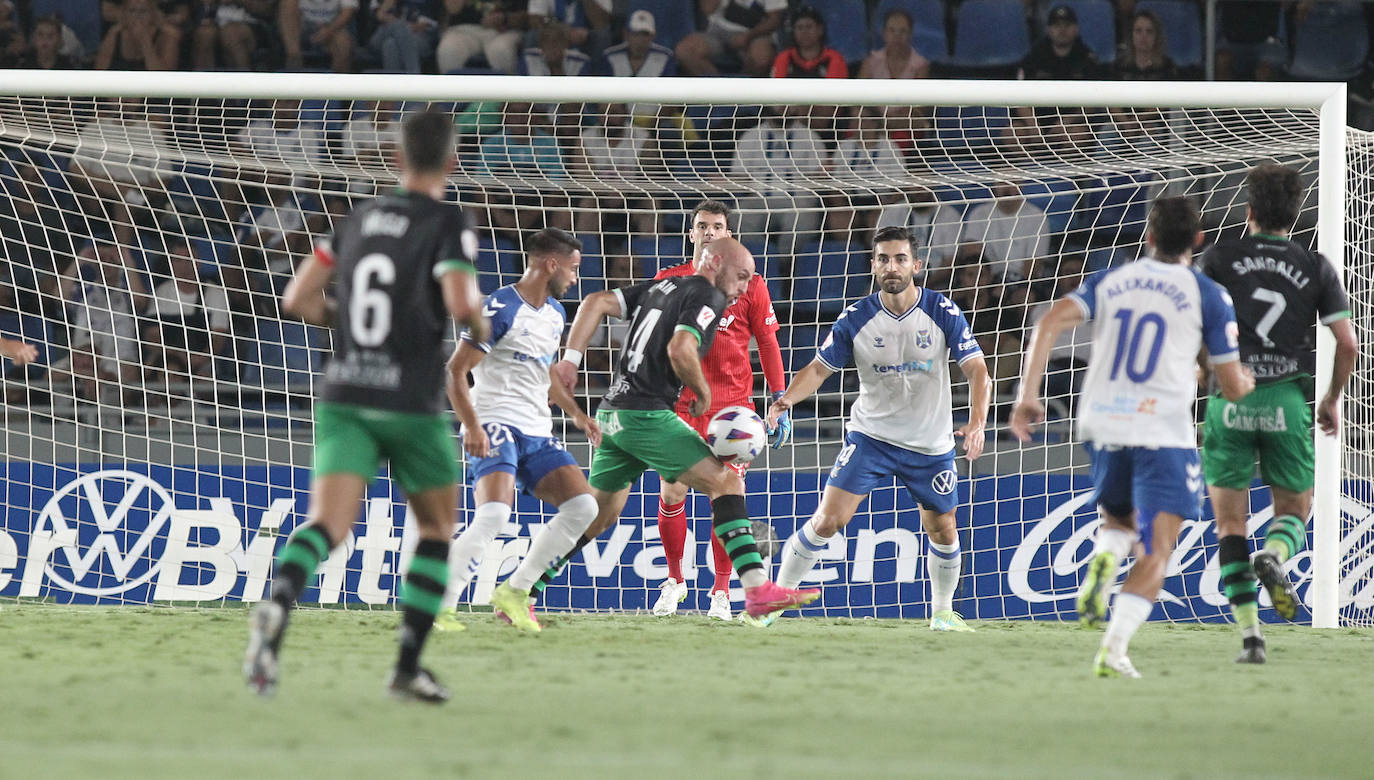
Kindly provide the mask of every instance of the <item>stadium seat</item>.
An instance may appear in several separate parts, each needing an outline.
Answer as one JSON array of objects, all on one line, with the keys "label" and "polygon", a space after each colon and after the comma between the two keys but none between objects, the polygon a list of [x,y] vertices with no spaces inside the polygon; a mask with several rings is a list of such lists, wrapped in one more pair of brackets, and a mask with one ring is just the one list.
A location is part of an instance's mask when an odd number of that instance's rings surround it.
[{"label": "stadium seat", "polygon": [[311,332],[320,330],[297,322],[276,320],[264,317],[257,320],[257,362],[258,375],[264,387],[293,388],[308,386],[311,373],[318,369],[323,359],[320,337]]},{"label": "stadium seat", "polygon": [[1362,10],[1358,5],[1351,6],[1339,3],[1318,3],[1313,6],[1302,23],[1296,25],[1293,34],[1293,56],[1288,68],[1289,75],[1294,79],[1316,81],[1348,81],[1360,75],[1369,51],[1369,34]]},{"label": "stadium seat", "polygon": [[793,279],[791,300],[794,311],[811,313],[827,319],[841,312],[848,303],[853,284],[850,278],[852,253],[848,242],[825,240],[820,242],[809,242],[803,245],[793,264]]},{"label": "stadium seat", "polygon": [[71,28],[84,47],[88,56],[94,56],[101,43],[102,21],[100,3],[89,0],[32,0],[31,9],[32,18],[36,19],[53,15],[59,16],[67,26]]},{"label": "stadium seat", "polygon": [[1028,201],[1041,208],[1046,213],[1046,221],[1051,233],[1058,234],[1066,230],[1081,200],[1080,188],[1073,181],[1066,179],[1051,179],[1022,183],[1021,191]]},{"label": "stadium seat", "polygon": [[629,253],[644,264],[651,263],[655,273],[660,269],[675,265],[686,260],[688,251],[685,237],[674,234],[660,234],[656,235],[633,235],[629,242]]},{"label": "stadium seat", "polygon": [[1150,11],[1160,19],[1166,38],[1167,53],[1178,67],[1195,67],[1202,64],[1203,54],[1203,32],[1198,4],[1189,0],[1140,0],[1136,6],[1136,11]]},{"label": "stadium seat", "polygon": [[825,21],[827,44],[839,52],[849,64],[861,61],[870,51],[865,0],[829,0],[816,6]]},{"label": "stadium seat", "polygon": [[807,365],[814,357],[822,329],[812,325],[799,325],[795,326],[784,326],[777,333],[785,369],[789,377]]},{"label": "stadium seat", "polygon": [[959,5],[953,60],[955,64],[967,67],[992,67],[1013,65],[1023,60],[1030,50],[1030,39],[1024,13],[1024,5],[1018,0],[965,0]]},{"label": "stadium seat", "polygon": [[1100,63],[1110,63],[1115,60],[1117,51],[1116,32],[1116,10],[1112,0],[1058,0],[1045,6],[1045,12],[1058,5],[1067,5],[1074,10],[1079,21],[1080,35],[1087,46],[1096,56]]},{"label": "stadium seat", "polygon": [[949,54],[948,39],[946,31],[944,4],[939,0],[882,0],[877,5],[871,18],[871,32],[872,48],[879,48],[883,45],[882,31],[885,18],[890,11],[896,9],[905,10],[911,16],[913,24],[912,46],[927,59],[934,61],[947,59]]},{"label": "stadium seat", "polygon": [[607,283],[603,250],[603,246],[599,236],[592,234],[582,236],[581,264],[579,268],[579,279],[575,291],[578,297],[583,297],[607,288]]},{"label": "stadium seat", "polygon": [[643,9],[653,13],[655,20],[655,42],[672,49],[683,37],[696,30],[694,4],[675,0],[629,0],[627,7],[627,17],[635,11]]},{"label": "stadium seat", "polygon": [[786,300],[788,268],[785,257],[779,253],[770,244],[762,243],[756,252],[754,248],[749,247],[755,259],[757,272],[763,276],[771,298],[775,303],[775,308]]},{"label": "stadium seat", "polygon": [[953,149],[981,147],[992,144],[1010,124],[1008,107],[992,106],[937,106],[934,111],[933,122],[935,139],[943,149]]}]

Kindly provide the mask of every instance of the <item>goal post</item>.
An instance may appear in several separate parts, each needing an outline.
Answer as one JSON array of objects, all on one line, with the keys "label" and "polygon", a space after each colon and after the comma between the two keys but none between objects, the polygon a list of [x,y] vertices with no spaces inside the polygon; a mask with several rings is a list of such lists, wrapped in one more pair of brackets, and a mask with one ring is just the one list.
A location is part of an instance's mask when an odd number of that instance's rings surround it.
[{"label": "goal post", "polygon": [[[836,80],[9,71],[0,91],[0,180],[28,209],[11,223],[33,229],[50,200],[70,245],[35,247],[32,229],[10,243],[46,250],[92,275],[27,289],[12,279],[17,298],[38,299],[45,316],[81,309],[89,336],[119,314],[108,300],[94,305],[102,273],[135,264],[157,309],[157,287],[178,281],[166,232],[191,239],[202,266],[242,264],[244,240],[258,242],[241,296],[222,278],[228,330],[201,322],[189,352],[228,368],[211,376],[161,371],[162,408],[126,408],[151,396],[147,366],[131,369],[120,339],[136,341],[139,356],[166,351],[144,330],[85,347],[90,362],[121,366],[89,400],[75,381],[7,373],[0,596],[131,602],[256,599],[279,535],[300,521],[309,460],[309,406],[328,334],[281,319],[273,304],[294,250],[320,237],[350,202],[395,180],[380,130],[350,124],[385,100],[469,109],[455,185],[483,214],[482,289],[515,280],[521,267],[518,240],[555,211],[587,242],[580,296],[686,258],[681,213],[705,197],[727,199],[778,304],[787,374],[803,366],[843,305],[870,290],[862,231],[906,207],[950,207],[966,227],[1004,182],[1041,213],[1050,248],[986,300],[979,270],[967,289],[953,260],[927,273],[992,328],[982,335],[1002,366],[1015,366],[1018,335],[1030,324],[1031,300],[1071,273],[1135,258],[1147,199],[1160,191],[1197,193],[1212,237],[1245,229],[1237,178],[1254,162],[1293,162],[1314,180],[1300,229],[1354,284],[1357,328],[1365,325],[1371,260],[1346,258],[1347,232],[1370,212],[1347,204],[1346,183],[1371,179],[1368,160],[1354,166],[1345,116],[1345,86],[1338,84]],[[989,454],[961,475],[960,523],[966,558],[958,605],[968,617],[1067,617],[1091,536],[1092,508],[1083,506],[1084,457],[1072,446],[1072,397],[1064,395],[1061,418],[1033,446],[1014,446],[991,424]],[[826,586],[821,615],[923,616],[927,594],[911,500],[888,486],[879,491],[813,574]],[[1363,516],[1371,471],[1347,456],[1341,440],[1318,436],[1316,502],[1305,592],[1315,626],[1374,621]],[[784,537],[814,508],[856,387],[843,371],[798,418],[798,442],[760,458],[749,480],[751,513],[769,518]],[[573,609],[640,609],[651,603],[663,563],[653,526],[657,487],[638,487],[620,528],[584,552],[546,603]],[[389,605],[405,551],[399,496],[378,485],[358,530],[323,567],[319,600]],[[813,164],[786,177],[730,159],[770,106],[794,106],[813,136]],[[1171,620],[1217,620],[1225,614],[1214,575],[1215,544],[1201,527],[1170,573],[1179,590],[1159,610]],[[544,121],[552,144],[579,146],[580,163],[544,170],[537,154],[499,170],[484,157],[504,108],[524,103],[522,143]],[[875,107],[874,120],[898,150],[895,168],[844,162],[836,110],[860,133],[861,107]],[[547,513],[522,499],[518,532],[500,537],[464,601],[480,602]],[[585,141],[601,121],[596,104],[624,105],[661,145],[631,169],[618,167],[628,128]],[[292,113],[292,147],[264,145],[247,128],[273,118],[273,100]],[[117,175],[178,183],[151,203],[99,183]],[[138,121],[101,125],[92,98],[140,97]],[[688,507],[695,519],[689,571],[709,581],[702,506]],[[1361,370],[1347,406],[1356,424],[1370,421],[1371,383]],[[144,527],[121,538],[111,530],[131,507]],[[1333,347],[1319,328],[1319,371],[1329,372]],[[572,450],[585,465],[588,445],[564,426]],[[850,226],[832,224],[832,212],[851,212]]]}]

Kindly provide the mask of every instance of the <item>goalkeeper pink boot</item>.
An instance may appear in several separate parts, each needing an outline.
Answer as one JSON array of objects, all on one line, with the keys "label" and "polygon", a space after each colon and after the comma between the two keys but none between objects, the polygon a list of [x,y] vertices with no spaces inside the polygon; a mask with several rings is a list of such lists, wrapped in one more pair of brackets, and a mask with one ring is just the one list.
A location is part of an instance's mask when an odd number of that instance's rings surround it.
[{"label": "goalkeeper pink boot", "polygon": [[784,588],[771,581],[762,585],[746,590],[746,601],[745,610],[748,615],[756,618],[770,613],[798,607],[816,600],[820,594],[819,589],[807,589],[795,590]]}]

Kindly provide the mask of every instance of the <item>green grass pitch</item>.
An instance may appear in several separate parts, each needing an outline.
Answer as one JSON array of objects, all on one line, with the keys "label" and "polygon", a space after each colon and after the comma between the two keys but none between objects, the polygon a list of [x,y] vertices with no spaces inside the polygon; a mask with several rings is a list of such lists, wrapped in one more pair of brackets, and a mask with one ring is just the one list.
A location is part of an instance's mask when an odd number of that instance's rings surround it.
[{"label": "green grass pitch", "polygon": [[392,702],[381,685],[394,654],[395,612],[306,609],[296,613],[285,644],[281,687],[275,699],[258,699],[243,686],[239,669],[247,622],[244,609],[100,608],[8,603],[0,611],[0,778],[184,778],[635,777],[935,777],[1078,778],[1371,777],[1374,769],[1367,728],[1374,719],[1374,631],[1267,626],[1271,663],[1259,668],[1232,664],[1240,642],[1234,627],[1149,624],[1137,635],[1131,653],[1145,680],[1100,680],[1088,672],[1100,635],[1064,623],[977,622],[977,634],[933,634],[922,621],[789,619],[765,631],[698,617],[548,615],[543,635],[523,637],[483,612],[470,615],[466,632],[432,634],[425,661],[456,695],[441,708]]}]

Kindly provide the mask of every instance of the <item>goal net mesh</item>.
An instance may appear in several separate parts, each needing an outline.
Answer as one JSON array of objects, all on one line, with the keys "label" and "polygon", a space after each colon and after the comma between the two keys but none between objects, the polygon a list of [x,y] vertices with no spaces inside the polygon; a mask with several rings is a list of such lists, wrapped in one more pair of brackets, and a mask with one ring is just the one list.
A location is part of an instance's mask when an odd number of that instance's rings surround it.
[{"label": "goal net mesh", "polygon": [[[396,184],[392,160],[401,117],[425,103],[296,99],[9,98],[0,103],[0,229],[8,262],[0,293],[0,331],[40,348],[33,366],[4,365],[3,490],[0,494],[0,597],[100,603],[217,602],[262,599],[275,547],[304,517],[309,479],[312,401],[330,346],[329,332],[282,317],[277,300],[296,263],[356,202]],[[975,107],[848,107],[435,101],[460,125],[459,160],[449,195],[471,208],[480,227],[479,269],[484,293],[520,277],[522,237],[547,225],[569,228],[584,242],[580,281],[568,299],[638,280],[690,258],[686,219],[695,202],[716,198],[735,208],[730,225],[754,255],[777,309],[782,358],[788,377],[808,363],[842,308],[872,290],[868,261],[873,228],[904,223],[916,231],[925,284],[961,305],[989,360],[996,383],[986,453],[974,465],[959,460],[959,523],[965,566],[955,608],[972,618],[1069,618],[1097,520],[1088,500],[1087,459],[1072,429],[1075,394],[1088,353],[1085,331],[1067,336],[1055,351],[1046,387],[1051,418],[1032,445],[1012,443],[1003,428],[1028,329],[1052,299],[1072,289],[1085,273],[1139,256],[1148,201],[1161,192],[1197,194],[1211,241],[1245,233],[1243,174],[1254,163],[1277,159],[1316,176],[1317,116],[1313,111]],[[825,593],[810,615],[925,617],[930,597],[918,511],[896,484],[877,489],[811,572]],[[544,596],[544,609],[639,610],[653,603],[666,569],[656,527],[658,482],[651,473],[636,487],[620,523],[583,551]],[[811,514],[840,443],[858,380],[846,369],[797,409],[794,442],[757,459],[747,479],[750,511],[786,537]],[[391,606],[412,540],[401,494],[383,478],[372,487],[354,533],[330,556],[306,602]],[[1346,623],[1370,623],[1370,376],[1362,365],[1347,407],[1341,613]],[[1210,519],[1185,525],[1155,617],[1186,621],[1224,619]],[[1370,140],[1351,136],[1347,273],[1360,332],[1368,332]],[[483,604],[497,578],[509,572],[550,510],[524,495],[460,604]],[[698,495],[689,501],[688,608],[706,608],[710,577],[709,506]],[[585,361],[579,400],[594,407],[607,385],[622,327],[603,327]],[[1315,187],[1309,193],[1295,239],[1314,243]],[[555,418],[571,450],[585,466],[591,450],[579,433]],[[953,366],[956,426],[967,416],[967,390]],[[1305,552],[1291,564],[1303,593],[1310,576]],[[1255,528],[1268,520],[1267,497],[1255,492]],[[767,391],[758,371],[757,404],[762,412]]]}]

